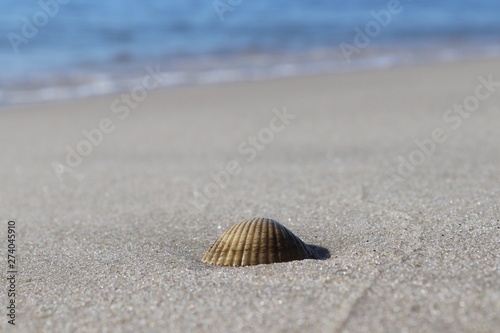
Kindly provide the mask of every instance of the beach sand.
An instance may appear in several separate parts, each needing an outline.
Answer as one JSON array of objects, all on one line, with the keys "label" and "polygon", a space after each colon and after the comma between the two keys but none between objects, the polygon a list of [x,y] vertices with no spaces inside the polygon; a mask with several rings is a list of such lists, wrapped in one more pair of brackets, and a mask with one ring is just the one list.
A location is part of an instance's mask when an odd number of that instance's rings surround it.
[{"label": "beach sand", "polygon": [[[368,71],[257,82],[236,83],[152,91],[127,115],[120,95],[0,110],[0,191],[2,271],[7,265],[7,220],[16,221],[16,307],[17,332],[387,332],[493,332],[500,327],[500,86],[485,86],[478,77],[500,82],[500,59]],[[330,258],[237,268],[207,266],[200,257],[228,226],[254,216],[270,217],[282,223],[305,242],[328,249]],[[3,313],[7,312],[7,284],[4,279],[0,300]],[[89,155],[76,157],[66,162],[67,147]],[[471,112],[454,113],[448,110],[465,103]],[[84,129],[94,134],[94,144],[85,143]],[[11,329],[4,314],[0,323],[2,333]],[[108,133],[99,134],[91,131],[101,125]]]}]

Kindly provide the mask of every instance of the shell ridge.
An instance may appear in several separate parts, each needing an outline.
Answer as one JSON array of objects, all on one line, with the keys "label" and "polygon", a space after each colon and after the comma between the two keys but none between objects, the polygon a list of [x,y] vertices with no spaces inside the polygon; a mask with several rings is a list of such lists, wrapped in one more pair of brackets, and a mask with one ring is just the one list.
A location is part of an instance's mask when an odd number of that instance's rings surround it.
[{"label": "shell ridge", "polygon": [[275,246],[274,251],[276,252],[275,255],[276,257],[277,255],[277,260],[278,262],[282,262],[283,261],[282,254],[280,250],[282,248],[280,236],[280,229],[278,224],[274,223],[273,224],[273,232],[275,239]]},{"label": "shell ridge", "polygon": [[229,249],[231,245],[232,240],[234,237],[238,228],[237,229],[237,224],[229,229],[220,237],[221,243],[220,245],[214,253],[214,255],[218,255],[218,259],[216,257],[214,261],[212,261],[215,265],[224,264],[224,260],[228,257]]},{"label": "shell ridge", "polygon": [[266,235],[268,242],[267,241],[268,244],[265,255],[265,264],[270,263],[272,262],[270,256],[272,250],[271,247],[272,246],[274,245],[274,241],[272,235],[273,223],[267,223],[267,228]]},{"label": "shell ridge", "polygon": [[230,227],[225,233],[215,241],[204,255],[203,259],[202,259],[204,262],[213,263],[212,260],[217,253],[221,254],[222,249],[218,249],[224,242],[225,237],[223,237],[224,235],[225,234],[231,232],[231,230],[236,227],[234,226]]},{"label": "shell ridge", "polygon": [[[230,246],[233,246],[234,248],[228,255],[226,259],[226,265],[234,266],[238,266],[244,250],[244,245],[245,239],[247,235],[250,224],[247,220],[245,222],[238,224],[236,229],[237,231],[237,236],[232,239]],[[243,238],[243,243],[242,241]]]},{"label": "shell ridge", "polygon": [[243,266],[244,264],[244,260],[246,260],[246,253],[245,251],[247,239],[250,232],[250,229],[252,225],[252,220],[247,220],[241,223],[245,224],[244,233],[240,236],[237,247],[241,250],[240,251],[239,256],[233,261],[233,265],[238,266]]},{"label": "shell ridge", "polygon": [[247,233],[243,244],[244,244],[241,261],[240,264],[242,266],[252,265],[252,261],[253,243],[252,241],[254,237],[255,230],[257,219],[255,218],[249,221],[249,228]]},{"label": "shell ridge", "polygon": [[[278,223],[279,232],[280,230],[281,240],[280,249],[279,253],[282,254],[287,254],[284,256],[282,255],[281,258],[282,261],[285,262],[293,260],[289,258],[291,257],[290,252],[288,249],[290,245],[289,242],[287,229],[282,225]],[[281,251],[284,250],[286,251]]]},{"label": "shell ridge", "polygon": [[232,249],[234,243],[238,238],[240,234],[240,230],[241,230],[240,226],[238,224],[231,228],[230,232],[231,233],[227,235],[226,245],[225,243],[223,254],[221,257],[222,261],[221,265],[230,265],[232,260],[234,256],[237,251],[237,247],[236,249]]},{"label": "shell ridge", "polygon": [[221,239],[220,238],[215,242],[214,242],[207,252],[204,254],[203,261],[207,262],[212,264],[212,260],[216,254],[218,252],[216,252],[221,243]]},{"label": "shell ridge", "polygon": [[262,231],[262,227],[265,222],[259,223],[259,221],[254,221],[255,226],[254,233],[252,239],[252,243],[251,260],[250,264],[257,264],[261,263],[260,260],[261,250],[263,240],[264,242]]}]

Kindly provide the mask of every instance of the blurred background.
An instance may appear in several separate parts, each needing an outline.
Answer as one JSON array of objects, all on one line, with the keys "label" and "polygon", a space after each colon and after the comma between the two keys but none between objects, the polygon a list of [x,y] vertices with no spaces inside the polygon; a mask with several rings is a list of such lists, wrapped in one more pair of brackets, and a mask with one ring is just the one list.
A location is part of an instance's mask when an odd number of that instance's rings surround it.
[{"label": "blurred background", "polygon": [[[500,0],[408,0],[404,1],[370,0],[219,0],[146,0],[142,1],[48,0],[26,2],[3,0],[0,6],[0,34],[2,38],[0,45],[0,105],[11,105],[72,98],[78,98],[127,90],[138,83],[146,73],[145,66],[158,66],[162,72],[164,86],[199,84],[334,72],[367,68],[380,68],[436,61],[450,61],[475,57],[494,57],[500,54]],[[397,13],[391,13],[388,8],[399,3]],[[378,22],[373,12],[382,15]]]}]

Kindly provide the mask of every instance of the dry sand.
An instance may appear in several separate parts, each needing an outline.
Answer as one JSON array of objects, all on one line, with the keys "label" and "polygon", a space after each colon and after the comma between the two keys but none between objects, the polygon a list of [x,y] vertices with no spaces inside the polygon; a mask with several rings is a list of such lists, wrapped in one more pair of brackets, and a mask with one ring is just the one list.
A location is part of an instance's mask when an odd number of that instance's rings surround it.
[{"label": "dry sand", "polygon": [[[500,87],[493,87],[489,98],[481,87],[482,100],[467,119],[445,113],[456,104],[473,103],[480,76],[500,82],[500,61],[492,60],[246,83],[181,88],[152,92],[122,121],[110,108],[116,96],[0,110],[0,192],[2,271],[6,266],[6,220],[16,220],[18,269],[16,330],[20,332],[254,332],[493,332],[500,327]],[[241,268],[211,267],[201,263],[202,254],[228,226],[254,215],[275,218],[306,242],[329,249],[330,258]],[[56,176],[52,162],[65,163],[66,145],[75,148],[85,138],[81,130],[95,128],[103,118],[109,118],[114,129],[71,171]],[[435,151],[425,156],[417,151],[416,139],[428,143],[437,128]],[[215,186],[210,174],[223,172],[231,160],[229,186]],[[397,180],[398,156],[418,162],[413,171],[399,170],[407,177]],[[296,117],[283,127],[272,110],[284,111]],[[251,137],[260,135],[267,143],[251,149]],[[1,307],[6,314],[6,283],[2,283]],[[0,331],[12,331],[4,313]],[[212,197],[206,200],[200,193],[207,185]],[[272,125],[276,132],[262,130]]]}]

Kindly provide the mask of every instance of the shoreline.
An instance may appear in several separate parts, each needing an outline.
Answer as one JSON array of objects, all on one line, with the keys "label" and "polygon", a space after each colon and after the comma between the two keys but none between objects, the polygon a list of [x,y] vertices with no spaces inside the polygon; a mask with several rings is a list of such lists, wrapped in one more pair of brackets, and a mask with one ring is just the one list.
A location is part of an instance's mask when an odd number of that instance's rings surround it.
[{"label": "shoreline", "polygon": [[[116,76],[111,72],[107,73],[101,72],[90,73],[81,78],[66,75],[68,78],[52,78],[55,82],[67,80],[66,84],[59,83],[53,86],[45,84],[46,78],[37,78],[39,87],[34,86],[28,90],[2,90],[0,85],[0,108],[15,106],[24,106],[61,101],[78,100],[97,97],[103,97],[127,92],[140,84],[144,77],[154,68],[160,68],[161,83],[159,89],[166,90],[184,87],[266,81],[280,79],[308,77],[397,68],[439,65],[476,61],[490,61],[500,58],[498,47],[489,46],[480,54],[470,53],[470,48],[452,51],[444,47],[440,50],[426,51],[419,57],[413,56],[409,49],[398,54],[393,52],[384,52],[382,47],[377,51],[369,49],[365,51],[369,56],[364,55],[355,59],[351,65],[336,52],[321,60],[297,61],[303,56],[295,55],[289,59],[283,58],[281,62],[272,62],[261,68],[254,64],[254,68],[249,71],[248,67],[250,63],[243,62],[236,67],[229,66],[209,68],[204,69],[201,67],[193,71],[187,71],[189,62],[177,69],[171,66],[164,67],[165,60],[152,63],[143,62],[142,67],[133,66],[134,76]],[[75,81],[89,81],[85,84],[75,85]],[[191,63],[195,64],[199,62],[192,58]],[[218,66],[223,66],[221,61],[217,60]]]}]

